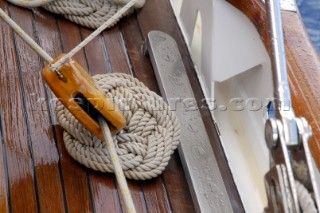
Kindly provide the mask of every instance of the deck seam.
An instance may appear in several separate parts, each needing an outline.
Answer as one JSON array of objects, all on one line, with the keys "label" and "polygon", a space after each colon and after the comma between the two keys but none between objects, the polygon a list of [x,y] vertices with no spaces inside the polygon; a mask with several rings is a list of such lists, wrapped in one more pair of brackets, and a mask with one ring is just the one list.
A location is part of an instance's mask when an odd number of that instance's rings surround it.
[{"label": "deck seam", "polygon": [[4,167],[5,179],[6,187],[5,185],[6,191],[7,202],[9,213],[13,212],[12,211],[11,204],[10,187],[9,186],[10,182],[9,177],[9,172],[7,162],[7,158],[6,147],[3,128],[4,124],[3,126],[2,111],[0,107],[0,133],[2,137],[1,136],[2,150],[2,155]]},{"label": "deck seam", "polygon": [[[96,209],[93,198],[91,182],[90,175],[91,172],[86,169],[85,172],[86,176],[86,180],[89,193],[90,201],[93,212],[96,212]],[[87,56],[85,48],[82,49],[82,50],[84,54],[85,62],[87,66],[87,71],[90,75],[91,73],[91,69],[89,65]],[[77,30],[80,37],[81,42],[83,39],[82,31],[79,25],[77,25]],[[60,32],[59,34],[61,34]],[[62,45],[63,47],[63,44]]]},{"label": "deck seam", "polygon": [[[96,208],[95,204],[92,190],[91,179],[90,177],[91,171],[86,170],[87,186],[88,184],[89,193],[92,206],[93,210],[93,212],[97,212],[96,209]],[[88,70],[87,71],[91,76],[92,74],[90,64],[89,64],[87,55],[86,48],[83,48],[84,55]],[[83,33],[80,27],[78,25],[78,29],[81,41],[83,41],[84,40]]]},{"label": "deck seam", "polygon": [[[32,170],[33,178],[37,207],[37,212],[40,212],[40,204],[38,191],[39,191],[38,187],[36,171],[35,172],[35,167],[33,151],[32,141],[29,127],[28,116],[25,98],[25,93],[23,85],[22,76],[22,72],[21,63],[19,55],[20,53],[19,48],[17,44],[17,37],[16,33],[13,33],[13,40],[15,48],[16,57],[16,61],[18,66],[19,79],[19,83],[22,97],[21,97],[23,106],[23,110],[24,118],[26,126],[28,146],[29,151],[32,164]],[[11,14],[11,10],[10,12],[11,5],[9,5],[8,9],[8,13],[11,18]]]},{"label": "deck seam", "polygon": [[[65,211],[68,213],[69,211],[68,202],[65,187],[64,176],[61,162],[60,157],[61,154],[59,150],[57,136],[58,135],[54,134],[55,142],[56,140],[57,151],[59,154],[59,169],[61,178],[63,194],[64,198]],[[56,28],[58,31],[58,35],[60,47],[61,51],[63,51],[63,47],[61,33],[58,22],[57,17],[54,16],[55,24]],[[54,110],[50,104],[49,102],[50,110],[52,110],[52,115],[50,116],[55,116],[54,114]],[[54,119],[55,118],[51,117],[52,121],[54,121]],[[54,129],[54,133],[56,133],[55,127]],[[49,94],[49,90],[47,87],[48,92]]]},{"label": "deck seam", "polygon": [[[107,60],[104,60],[107,66],[108,67],[109,67],[111,72],[113,72],[113,70],[109,55],[106,44],[106,42],[104,34],[105,30],[98,38],[101,38],[102,46],[103,51],[105,56],[107,57]],[[121,213],[124,211],[122,209],[120,196],[118,190],[118,189],[115,178],[116,177],[112,176],[112,181],[115,188],[116,198],[117,203],[116,204]],[[90,64],[89,64],[86,52],[87,51],[84,51],[85,59],[86,57],[86,61],[88,68],[88,72],[90,69]],[[80,30],[80,35],[82,40],[82,34]],[[85,50],[85,48],[83,49]],[[107,71],[106,72],[107,74]]]},{"label": "deck seam", "polygon": [[[65,212],[69,212],[67,204],[66,194],[64,186],[64,180],[61,165],[59,148],[58,147],[58,143],[56,135],[56,131],[54,127],[54,110],[51,105],[50,102],[50,92],[48,88],[44,82],[43,82],[42,86],[43,85],[46,97],[46,104],[49,111],[48,113],[50,121],[52,127],[51,127],[53,134],[53,138],[58,157],[59,161],[58,159],[57,166],[58,166],[61,188],[63,195],[63,201]],[[34,25],[35,39],[38,44],[40,44],[39,34],[37,21],[35,15],[34,10],[32,10],[33,22]],[[41,67],[43,68],[45,67],[45,63],[42,59],[41,62]],[[59,32],[59,42],[61,46],[61,41],[60,34]],[[57,27],[56,18],[54,17],[55,23],[56,29]]]},{"label": "deck seam", "polygon": [[130,73],[133,77],[137,78],[137,76],[135,72],[134,71],[134,67],[130,56],[129,55],[127,46],[126,41],[123,34],[124,34],[123,30],[123,26],[121,22],[119,22],[119,29],[124,50],[127,61],[128,64],[130,69]]},{"label": "deck seam", "polygon": [[122,25],[120,21],[119,23],[119,29],[121,41],[121,44],[124,51],[127,62],[127,63],[129,66],[130,75],[134,77],[136,77],[136,76],[133,70],[134,69],[133,66],[132,61],[131,61],[129,56],[127,47],[126,42],[124,38],[122,27]]},{"label": "deck seam", "polygon": [[143,206],[145,209],[146,213],[149,213],[149,209],[148,208],[147,203],[144,192],[143,188],[141,184],[139,184],[140,189],[142,193],[140,196],[141,197],[142,197],[143,202]]},{"label": "deck seam", "polygon": [[117,201],[117,205],[120,211],[120,213],[123,213],[123,211],[121,203],[120,195],[118,190],[117,183],[115,179],[116,178],[113,178],[113,182],[115,187],[115,191],[118,203]]},{"label": "deck seam", "polygon": [[106,65],[107,66],[109,70],[106,70],[107,74],[110,69],[110,72],[112,72],[112,67],[110,59],[108,53],[106,46],[106,42],[104,37],[103,34],[103,32],[100,36],[101,41],[102,43],[102,47],[104,55],[105,56],[107,60],[104,60]]}]

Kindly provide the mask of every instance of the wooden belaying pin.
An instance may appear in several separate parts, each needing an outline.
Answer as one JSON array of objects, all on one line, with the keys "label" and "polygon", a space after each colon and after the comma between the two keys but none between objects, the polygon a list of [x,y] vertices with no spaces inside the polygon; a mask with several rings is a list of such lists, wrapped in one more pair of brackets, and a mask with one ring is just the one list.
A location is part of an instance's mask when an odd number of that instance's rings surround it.
[{"label": "wooden belaying pin", "polygon": [[76,119],[92,133],[102,140],[105,140],[100,126],[97,120],[98,116],[104,117],[108,122],[111,133],[115,134],[125,127],[126,121],[122,113],[114,104],[110,97],[99,90],[93,78],[75,61],[71,59],[71,60],[63,65],[59,70],[59,75],[50,69],[51,65],[64,56],[64,53],[55,59],[43,69],[43,77],[50,88],[59,99],[64,106],[70,111]]}]

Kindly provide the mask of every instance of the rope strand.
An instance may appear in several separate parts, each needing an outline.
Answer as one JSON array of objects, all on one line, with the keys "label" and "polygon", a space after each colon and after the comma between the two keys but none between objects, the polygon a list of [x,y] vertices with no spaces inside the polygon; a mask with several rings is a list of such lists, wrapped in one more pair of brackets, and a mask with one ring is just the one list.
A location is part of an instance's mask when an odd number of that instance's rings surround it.
[{"label": "rope strand", "polygon": [[36,7],[41,6],[50,2],[54,0],[8,0],[9,2],[22,7]]},{"label": "rope strand", "polygon": [[114,145],[110,130],[106,121],[103,117],[99,116],[98,119],[100,125],[104,136],[107,149],[114,168],[114,173],[119,184],[121,194],[125,202],[126,208],[128,213],[134,213],[136,212],[132,197],[129,190],[124,174],[122,169],[121,164]]},{"label": "rope strand", "polygon": [[300,206],[302,210],[302,212],[309,213],[314,213],[318,212],[313,199],[311,195],[304,185],[300,182],[296,180],[295,182],[297,190],[298,198]]}]

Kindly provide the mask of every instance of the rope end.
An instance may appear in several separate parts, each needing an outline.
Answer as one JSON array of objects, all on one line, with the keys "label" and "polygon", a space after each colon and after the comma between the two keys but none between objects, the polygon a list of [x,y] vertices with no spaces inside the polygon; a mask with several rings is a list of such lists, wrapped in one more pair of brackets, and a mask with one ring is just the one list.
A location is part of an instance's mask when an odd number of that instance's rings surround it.
[{"label": "rope end", "polygon": [[[146,0],[136,0],[134,6],[135,9],[139,9],[143,7],[145,4]],[[134,0],[115,0],[113,1],[117,4],[126,4]]]}]

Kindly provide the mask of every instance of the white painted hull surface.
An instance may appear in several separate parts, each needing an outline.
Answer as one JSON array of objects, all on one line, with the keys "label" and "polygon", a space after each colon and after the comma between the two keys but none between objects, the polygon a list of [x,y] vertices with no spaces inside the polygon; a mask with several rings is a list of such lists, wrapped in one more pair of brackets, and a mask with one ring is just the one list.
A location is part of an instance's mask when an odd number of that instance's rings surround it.
[{"label": "white painted hull surface", "polygon": [[212,110],[212,116],[215,120],[221,134],[221,140],[237,187],[246,212],[262,212],[267,205],[267,201],[264,183],[264,176],[269,168],[269,154],[264,137],[264,126],[267,116],[267,105],[272,98],[273,92],[271,68],[270,59],[257,31],[248,18],[238,10],[222,0],[201,1],[185,0],[170,0],[193,59],[197,73],[205,95]]}]

